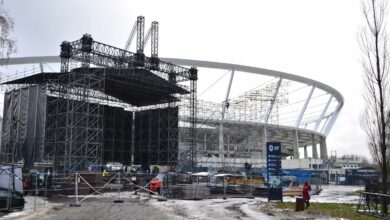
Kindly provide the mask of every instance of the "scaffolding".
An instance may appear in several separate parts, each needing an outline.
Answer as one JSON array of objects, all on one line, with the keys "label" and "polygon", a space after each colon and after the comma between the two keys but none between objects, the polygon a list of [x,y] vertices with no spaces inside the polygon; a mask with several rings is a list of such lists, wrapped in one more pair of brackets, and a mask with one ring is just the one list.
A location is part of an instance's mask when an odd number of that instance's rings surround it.
[{"label": "scaffolding", "polygon": [[81,39],[73,42],[62,42],[61,47],[61,73],[42,73],[30,75],[23,78],[8,80],[7,84],[29,85],[34,84],[46,84],[48,97],[47,106],[47,116],[44,159],[52,161],[57,172],[71,172],[83,169],[92,164],[99,165],[109,161],[131,164],[131,153],[148,159],[136,159],[143,165],[157,164],[173,166],[177,164],[178,146],[178,113],[181,99],[189,99],[188,106],[184,107],[190,111],[191,139],[195,141],[196,105],[196,90],[197,68],[187,68],[161,61],[157,57],[156,48],[151,58],[145,56],[141,50],[134,53],[107,45],[96,41],[89,35],[84,35]]},{"label": "scaffolding", "polygon": [[[197,109],[198,110],[196,136],[196,161],[198,166],[203,167],[209,167],[229,169],[234,169],[234,167],[241,167],[246,161],[256,165],[264,165],[259,163],[259,159],[263,158],[263,143],[265,144],[266,138],[264,135],[265,124],[264,119],[270,104],[272,101],[274,110],[270,113],[268,123],[278,124],[279,120],[279,115],[278,108],[289,104],[288,93],[289,81],[283,81],[280,85],[274,81],[248,91],[237,97],[228,100],[223,125],[223,156],[221,159],[219,146],[220,138],[220,130],[221,114],[224,103],[219,103],[202,100],[198,100]],[[180,134],[179,143],[181,147],[181,153],[179,157],[184,160],[190,156],[191,149],[188,147],[191,139],[188,112],[184,111],[180,111]],[[284,155],[291,154],[291,149],[284,148]],[[280,86],[276,97],[273,98],[276,88]],[[189,106],[183,102],[187,100],[182,100],[183,106]],[[269,137],[273,131],[269,128]]]}]

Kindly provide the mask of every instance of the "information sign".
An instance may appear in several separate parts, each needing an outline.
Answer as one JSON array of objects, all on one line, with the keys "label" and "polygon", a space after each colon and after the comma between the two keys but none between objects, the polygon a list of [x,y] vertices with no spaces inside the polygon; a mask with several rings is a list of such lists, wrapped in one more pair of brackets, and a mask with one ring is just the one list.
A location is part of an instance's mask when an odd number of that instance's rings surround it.
[{"label": "information sign", "polygon": [[283,199],[282,190],[281,173],[281,143],[279,142],[268,142],[266,143],[267,151],[267,172],[268,194],[268,201],[275,200],[282,201]]}]

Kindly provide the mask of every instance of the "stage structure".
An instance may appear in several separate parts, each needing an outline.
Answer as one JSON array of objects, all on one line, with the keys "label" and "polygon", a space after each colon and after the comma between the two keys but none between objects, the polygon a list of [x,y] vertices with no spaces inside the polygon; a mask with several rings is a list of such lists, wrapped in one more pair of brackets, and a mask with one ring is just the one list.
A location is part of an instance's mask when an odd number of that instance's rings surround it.
[{"label": "stage structure", "polygon": [[[133,163],[145,165],[157,164],[174,166],[178,161],[178,115],[179,101],[187,99],[188,106],[180,106],[190,114],[191,146],[191,156],[188,161],[193,166],[195,161],[196,125],[196,95],[197,69],[183,67],[159,60],[157,53],[158,41],[158,22],[153,22],[151,34],[152,42],[152,56],[148,57],[143,54],[144,42],[144,17],[139,17],[137,21],[137,54],[95,41],[91,36],[86,34],[79,40],[72,42],[62,42],[61,47],[61,73],[41,73],[5,82],[4,84],[18,85],[19,88],[8,91],[6,96],[10,99],[9,105],[5,107],[4,116],[5,121],[1,149],[1,159],[5,162],[16,162],[22,159],[26,160],[23,152],[27,149],[34,149],[41,153],[29,158],[28,162],[52,161],[58,172],[70,172],[83,169],[92,164],[100,165],[106,162],[122,162],[127,165]],[[15,92],[34,87],[41,88],[44,99],[33,99],[47,104],[47,108],[43,106],[40,112],[46,117],[40,123],[46,125],[44,129],[40,129],[44,137],[44,144],[35,144],[36,140],[30,141],[18,133],[22,124],[29,127],[31,123],[27,123],[26,114],[16,113],[12,111],[16,106],[20,106],[19,97]],[[25,143],[30,143],[30,147],[24,147]],[[130,156],[134,154],[134,162]],[[14,153],[18,149],[19,154]],[[20,155],[17,159],[14,155]]]},{"label": "stage structure", "polygon": [[[136,164],[157,164],[178,165],[177,169],[191,170],[195,167],[231,170],[242,168],[244,163],[250,163],[255,167],[264,167],[266,163],[266,141],[276,141],[281,143],[281,152],[284,166],[308,169],[321,169],[328,157],[326,140],[342,109],[344,102],[342,94],[330,86],[312,79],[279,71],[237,64],[175,58],[158,58],[158,23],[154,22],[144,38],[143,17],[139,17],[130,34],[124,50],[96,42],[88,35],[75,42],[64,42],[62,46],[61,57],[47,56],[0,59],[0,65],[22,65],[39,64],[40,74],[26,72],[4,75],[1,80],[2,88],[7,90],[6,103],[11,102],[10,107],[5,106],[1,155],[9,161],[20,159],[23,140],[32,134],[25,135],[23,128],[24,123],[30,124],[35,113],[29,110],[31,116],[12,117],[28,106],[32,109],[34,105],[18,104],[19,94],[25,94],[28,89],[35,95],[36,85],[47,94],[47,103],[42,99],[41,103],[46,103],[46,121],[38,120],[26,129],[46,124],[45,132],[35,136],[35,145],[43,145],[39,135],[44,135],[44,153],[30,143],[26,154],[30,159],[40,155],[46,160],[54,160],[57,167],[62,167],[66,170],[75,170],[87,163],[103,163],[113,161]],[[61,65],[61,73],[44,72],[48,64]],[[132,53],[127,51],[134,36],[137,36],[137,53]],[[143,49],[150,38],[152,57],[146,57],[143,53]],[[201,90],[216,87],[213,91],[205,94],[203,90],[197,97],[197,82]],[[218,80],[230,75],[222,86]],[[213,83],[213,73],[222,75]],[[23,104],[30,96],[21,98]],[[198,80],[197,68],[202,72]],[[216,93],[223,91],[222,95],[217,97]],[[129,152],[134,158],[128,158]]]}]

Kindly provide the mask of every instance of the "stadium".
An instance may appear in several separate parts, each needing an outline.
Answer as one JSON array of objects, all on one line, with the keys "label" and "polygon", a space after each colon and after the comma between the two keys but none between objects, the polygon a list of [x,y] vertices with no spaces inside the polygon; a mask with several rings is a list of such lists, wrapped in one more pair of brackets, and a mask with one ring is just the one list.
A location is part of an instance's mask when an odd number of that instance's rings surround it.
[{"label": "stadium", "polygon": [[158,165],[174,166],[178,169],[189,170],[196,168],[237,168],[248,162],[256,167],[265,167],[265,145],[267,141],[281,141],[283,158],[291,162],[309,158],[317,160],[308,168],[322,168],[323,159],[328,159],[326,140],[343,106],[343,97],[338,91],[327,85],[311,79],[283,72],[236,64],[173,58],[158,58],[158,27],[156,23],[151,32],[152,57],[145,56],[143,52],[145,41],[142,30],[137,30],[137,53],[95,41],[90,35],[85,35],[79,40],[61,43],[61,56],[24,57],[1,60],[1,64],[25,70],[4,74],[0,82],[5,93],[1,145],[1,161],[6,162],[23,162],[26,168],[31,168],[38,162],[52,164],[56,171],[68,172],[85,169],[91,165],[99,165],[111,162],[119,162],[123,164]]}]

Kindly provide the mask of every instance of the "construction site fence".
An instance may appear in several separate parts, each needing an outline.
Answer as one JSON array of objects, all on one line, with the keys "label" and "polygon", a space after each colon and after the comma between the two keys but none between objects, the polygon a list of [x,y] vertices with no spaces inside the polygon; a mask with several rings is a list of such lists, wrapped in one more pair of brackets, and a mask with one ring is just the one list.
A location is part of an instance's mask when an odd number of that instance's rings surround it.
[{"label": "construction site fence", "polygon": [[[359,203],[356,212],[358,213],[376,217],[378,218],[389,219],[389,214],[390,206],[389,208],[390,202],[390,195],[386,194],[367,192],[363,192],[360,194]],[[383,209],[384,205],[387,206],[387,209]]]},{"label": "construction site fence", "polygon": [[[104,197],[113,200],[124,199],[135,199],[134,195],[141,196],[150,196],[154,198],[196,200],[214,198],[225,198],[231,196],[252,196],[256,194],[256,189],[263,186],[263,182],[256,180],[239,181],[234,179],[219,181],[210,181],[184,182],[168,180],[152,192],[149,181],[157,174],[152,174],[126,175],[118,172],[105,176],[99,173],[83,173],[47,175],[42,177],[39,173],[23,175],[33,177],[28,188],[24,189],[25,199],[26,203],[22,207],[8,205],[0,211],[22,210],[29,212],[34,211],[52,205],[58,202],[56,199],[61,198],[60,203],[65,205],[70,204],[80,205],[85,202],[90,198],[99,197]],[[12,200],[11,197],[6,199]]]},{"label": "construction site fence", "polygon": [[[163,184],[157,187],[151,187],[151,180],[156,177],[159,173],[125,173],[118,171],[113,171],[107,174],[100,172],[64,173],[33,173],[23,174],[23,179],[18,177],[18,181],[22,181],[26,179],[30,178],[29,187],[24,190],[26,203],[21,207],[7,205],[2,211],[22,210],[26,212],[32,212],[45,207],[51,207],[57,203],[64,205],[81,205],[86,202],[90,201],[90,198],[104,198],[103,202],[137,199],[144,196],[156,199],[170,199],[197,200],[213,198],[246,197],[263,196],[267,196],[267,188],[263,179],[258,175],[250,175],[245,178],[240,175],[234,175],[229,177],[221,175],[209,176],[199,176],[195,179],[189,178],[170,178],[164,179]],[[370,195],[364,204],[369,204],[371,208],[366,209],[365,213],[376,214],[381,214],[379,210],[374,208],[375,204],[379,204],[380,196],[376,195]],[[316,182],[310,179],[311,184]],[[192,177],[190,174],[186,177]]]}]

